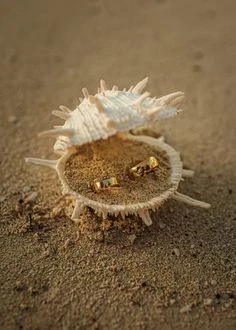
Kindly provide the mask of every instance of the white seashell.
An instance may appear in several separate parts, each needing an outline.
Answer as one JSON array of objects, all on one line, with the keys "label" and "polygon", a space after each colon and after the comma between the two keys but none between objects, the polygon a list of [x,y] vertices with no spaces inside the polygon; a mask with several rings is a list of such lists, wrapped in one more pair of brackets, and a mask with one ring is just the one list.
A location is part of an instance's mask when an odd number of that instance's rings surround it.
[{"label": "white seashell", "polygon": [[84,98],[74,111],[72,111],[64,106],[60,106],[60,111],[54,109],[53,114],[66,121],[62,127],[66,130],[58,135],[58,131],[46,131],[44,135],[52,134],[58,138],[54,146],[55,152],[62,152],[68,147],[72,145],[80,145],[107,138],[119,132],[125,132],[138,127],[144,127],[158,120],[170,117],[179,113],[179,109],[184,97],[184,93],[180,92],[173,93],[158,99],[150,97],[150,93],[146,92],[141,94],[147,83],[148,78],[145,78],[134,87],[133,86],[127,91],[119,91],[116,85],[109,91],[104,80],[100,81],[99,91],[95,96],[91,96],[86,88],[82,89]]},{"label": "white seashell", "polygon": [[[117,216],[120,214],[123,218],[130,214],[137,214],[141,217],[145,224],[149,226],[152,222],[149,211],[158,209],[164,202],[170,198],[187,203],[187,204],[204,208],[209,208],[210,204],[195,200],[178,192],[177,190],[180,182],[184,177],[190,177],[194,175],[193,171],[183,169],[183,166],[178,152],[164,142],[164,137],[158,139],[146,136],[135,136],[128,133],[130,130],[142,127],[147,127],[155,121],[160,119],[169,117],[177,114],[184,98],[184,93],[178,92],[167,95],[158,99],[150,97],[150,93],[146,92],[141,94],[147,83],[148,78],[144,78],[135,87],[131,86],[128,91],[119,91],[115,84],[110,91],[104,80],[100,80],[100,85],[98,93],[94,96],[90,95],[86,88],[82,89],[84,98],[74,111],[72,111],[64,106],[60,106],[60,111],[55,109],[52,113],[65,121],[64,125],[41,133],[40,136],[56,136],[57,140],[54,146],[54,150],[62,156],[57,160],[46,160],[34,158],[25,158],[26,162],[50,167],[56,171],[62,184],[63,193],[73,196],[76,200],[74,211],[72,215],[72,220],[78,221],[79,216],[85,207],[90,207],[99,215],[105,219],[109,215]],[[65,175],[66,160],[82,145],[94,142],[100,140],[104,140],[116,134],[120,139],[140,142],[146,144],[164,151],[168,157],[170,168],[170,188],[158,195],[145,202],[141,202],[133,204],[122,204],[118,205],[102,203],[91,199],[73,190],[69,185]]]}]

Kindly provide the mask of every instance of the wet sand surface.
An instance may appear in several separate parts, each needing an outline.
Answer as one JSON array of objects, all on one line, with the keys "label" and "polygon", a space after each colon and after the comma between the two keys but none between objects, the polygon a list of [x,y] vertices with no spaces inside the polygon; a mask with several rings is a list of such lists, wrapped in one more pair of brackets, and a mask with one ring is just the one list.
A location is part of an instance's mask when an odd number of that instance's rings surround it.
[{"label": "wet sand surface", "polygon": [[[2,0],[0,4],[0,49],[1,67],[0,84],[1,102],[0,119],[1,123],[0,228],[0,329],[232,329],[236,328],[235,293],[235,220],[236,164],[235,139],[236,103],[235,88],[236,84],[235,3],[231,1],[198,1],[178,0],[84,1],[16,1]],[[172,146],[181,153],[185,166],[195,171],[196,176],[181,183],[179,191],[212,204],[212,208],[208,210],[195,209],[174,201],[167,202],[159,211],[152,215],[153,225],[146,229],[138,219],[128,219],[121,225],[95,225],[98,221],[89,211],[82,217],[88,224],[85,233],[68,218],[70,206],[67,201],[56,202],[61,195],[59,180],[51,169],[25,165],[24,157],[56,158],[52,151],[54,139],[37,138],[37,133],[61,122],[51,117],[51,110],[63,104],[72,108],[77,104],[81,88],[86,86],[95,94],[100,78],[124,88],[137,82],[146,76],[150,77],[148,89],[153,95],[160,96],[176,90],[184,90],[187,98],[184,112],[176,118],[161,123],[158,129]]]}]

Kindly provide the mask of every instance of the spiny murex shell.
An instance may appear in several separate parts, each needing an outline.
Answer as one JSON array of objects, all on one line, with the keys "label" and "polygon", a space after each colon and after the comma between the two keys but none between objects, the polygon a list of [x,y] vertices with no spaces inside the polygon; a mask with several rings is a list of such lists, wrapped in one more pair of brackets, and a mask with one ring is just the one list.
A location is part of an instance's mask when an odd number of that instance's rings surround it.
[{"label": "spiny murex shell", "polygon": [[[58,137],[54,146],[54,151],[62,156],[57,160],[46,160],[34,158],[26,158],[26,162],[47,166],[56,170],[62,184],[63,194],[68,194],[74,197],[76,202],[72,218],[77,223],[79,216],[85,207],[90,207],[99,215],[105,218],[109,215],[117,215],[121,214],[122,217],[132,214],[139,215],[146,225],[151,225],[152,221],[148,211],[158,209],[167,199],[172,198],[194,206],[205,208],[210,208],[209,204],[193,199],[176,191],[182,178],[193,176],[193,171],[183,169],[183,165],[177,152],[171,147],[165,143],[163,138],[158,139],[146,136],[136,136],[129,134],[130,130],[142,127],[147,127],[160,119],[167,118],[177,114],[181,111],[180,107],[184,98],[184,92],[176,92],[157,99],[151,98],[149,92],[142,93],[147,84],[148,78],[145,78],[134,87],[132,85],[127,92],[125,89],[121,92],[116,85],[112,89],[108,89],[104,81],[102,79],[98,89],[98,93],[94,96],[90,95],[86,88],[82,89],[84,97],[73,112],[65,106],[59,106],[60,110],[55,110],[51,113],[66,121],[63,126],[56,126],[54,129],[43,132],[39,135],[45,135]],[[132,204],[126,204],[118,205],[102,203],[88,198],[72,190],[65,177],[65,166],[68,159],[80,146],[100,140],[105,140],[116,135],[123,139],[127,139],[141,142],[165,151],[169,159],[170,167],[170,179],[171,187],[164,192],[157,196],[153,196],[149,201]]]}]

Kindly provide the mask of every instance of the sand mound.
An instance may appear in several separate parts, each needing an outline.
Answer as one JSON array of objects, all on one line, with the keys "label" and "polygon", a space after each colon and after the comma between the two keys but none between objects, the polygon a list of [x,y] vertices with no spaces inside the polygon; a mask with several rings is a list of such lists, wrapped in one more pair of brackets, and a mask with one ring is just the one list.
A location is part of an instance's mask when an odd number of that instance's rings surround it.
[{"label": "sand mound", "polygon": [[[105,141],[98,141],[90,145],[83,146],[78,152],[70,156],[66,163],[65,170],[65,177],[71,189],[76,192],[90,199],[105,203],[116,204],[130,204],[140,202],[145,202],[159,195],[166,190],[171,187],[169,178],[170,174],[168,158],[165,152],[156,148],[147,145],[147,144],[135,141],[123,140],[117,137],[112,137]],[[139,178],[131,178],[128,173],[128,169],[151,156],[156,157],[159,162],[158,169],[154,172]],[[120,188],[111,188],[102,190],[98,193],[92,190],[88,185],[94,180],[101,180],[115,176],[120,184]]]}]

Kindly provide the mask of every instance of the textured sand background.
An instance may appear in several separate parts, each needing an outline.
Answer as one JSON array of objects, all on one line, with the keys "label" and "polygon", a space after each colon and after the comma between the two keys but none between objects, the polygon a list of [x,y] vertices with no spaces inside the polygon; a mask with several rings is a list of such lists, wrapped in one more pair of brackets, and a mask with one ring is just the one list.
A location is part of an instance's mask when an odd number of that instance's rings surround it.
[{"label": "textured sand background", "polygon": [[[236,327],[234,298],[235,284],[235,170],[236,72],[235,15],[236,5],[233,0],[217,1],[162,0],[110,1],[0,0],[0,49],[1,67],[0,82],[1,104],[0,116],[1,124],[1,158],[0,281],[0,329],[232,329]],[[154,225],[135,236],[132,230],[112,230],[104,237],[100,230],[95,237],[82,235],[71,221],[61,212],[52,218],[51,212],[60,193],[57,177],[49,169],[26,166],[23,159],[28,156],[54,157],[51,151],[53,139],[37,139],[37,133],[59,122],[51,117],[50,112],[61,104],[73,107],[82,87],[87,86],[91,92],[96,90],[100,78],[126,88],[147,75],[150,77],[149,89],[153,95],[163,95],[176,90],[184,90],[187,96],[186,111],[177,118],[164,123],[160,128],[170,143],[181,152],[186,165],[196,171],[195,178],[186,180],[181,186],[180,191],[213,204],[211,210],[199,210],[174,202],[169,202],[157,213],[153,215]]]}]

